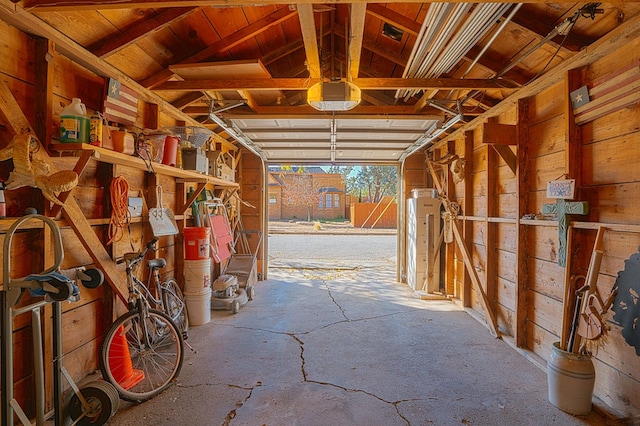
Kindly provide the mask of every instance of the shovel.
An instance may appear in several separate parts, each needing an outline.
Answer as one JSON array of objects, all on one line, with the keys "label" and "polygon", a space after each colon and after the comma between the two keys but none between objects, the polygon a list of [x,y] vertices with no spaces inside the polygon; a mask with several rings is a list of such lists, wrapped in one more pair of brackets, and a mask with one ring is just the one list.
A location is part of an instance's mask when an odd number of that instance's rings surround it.
[{"label": "shovel", "polygon": [[179,233],[175,218],[174,213],[168,208],[163,208],[162,197],[162,189],[160,185],[156,185],[157,197],[157,204],[155,208],[149,208],[149,222],[152,228],[154,236],[159,237],[159,236],[174,235]]}]

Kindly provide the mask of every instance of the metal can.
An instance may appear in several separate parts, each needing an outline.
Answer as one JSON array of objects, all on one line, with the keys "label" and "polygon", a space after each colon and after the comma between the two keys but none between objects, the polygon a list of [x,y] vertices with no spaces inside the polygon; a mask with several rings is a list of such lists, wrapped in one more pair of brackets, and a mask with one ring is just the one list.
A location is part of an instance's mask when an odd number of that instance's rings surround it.
[{"label": "metal can", "polygon": [[98,146],[102,146],[103,124],[103,119],[101,115],[96,112],[90,117],[90,121],[89,142],[91,145]]}]

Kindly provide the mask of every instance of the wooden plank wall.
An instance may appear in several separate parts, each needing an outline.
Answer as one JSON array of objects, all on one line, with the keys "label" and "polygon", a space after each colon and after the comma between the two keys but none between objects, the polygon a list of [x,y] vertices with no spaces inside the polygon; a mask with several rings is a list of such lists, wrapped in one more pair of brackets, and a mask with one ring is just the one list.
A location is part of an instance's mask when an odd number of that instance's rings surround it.
[{"label": "wooden plank wall", "polygon": [[[563,308],[565,269],[558,265],[558,230],[556,221],[520,220],[524,214],[540,212],[544,203],[555,202],[546,198],[546,182],[567,176],[578,181],[576,200],[589,202],[590,212],[588,216],[574,216],[573,250],[570,254],[571,274],[586,274],[598,225],[610,226],[603,239],[604,256],[598,280],[598,293],[604,297],[609,295],[619,271],[624,270],[624,262],[640,247],[640,230],[638,219],[640,183],[640,169],[637,165],[640,158],[640,105],[633,105],[610,113],[578,127],[574,124],[568,94],[572,87],[604,79],[625,67],[638,66],[640,59],[640,39],[635,41],[622,52],[614,52],[583,69],[571,71],[563,81],[519,102],[507,112],[490,120],[496,123],[515,125],[519,145],[509,147],[519,160],[515,174],[492,146],[483,143],[481,126],[449,142],[448,150],[466,159],[466,180],[457,184],[447,182],[450,199],[460,204],[462,214],[459,225],[505,340],[529,352],[529,357],[543,368],[550,355],[552,344],[560,339]],[[595,396],[614,414],[636,418],[640,415],[640,359],[622,337],[620,326],[611,321],[611,311],[607,317],[610,328],[605,346],[595,356],[596,373]],[[447,285],[463,303],[484,316],[480,296],[471,291],[460,254],[457,249],[446,267],[455,271],[447,276]]]},{"label": "wooden plank wall", "polygon": [[[108,247],[108,226],[111,209],[109,184],[114,176],[125,176],[132,191],[140,191],[147,200],[154,199],[155,184],[144,171],[124,166],[107,164],[91,160],[72,194],[97,234],[115,259],[128,251],[139,250],[152,236],[148,225],[138,222],[124,230],[124,239]],[[124,310],[124,306],[116,301],[110,288],[106,284],[96,289],[80,288],[81,300],[75,303],[63,303],[63,350],[65,354],[64,364],[75,381],[79,381],[98,369],[98,353],[102,337],[113,318]],[[36,41],[0,20],[0,31],[3,35],[3,47],[0,51],[0,80],[8,86],[29,121],[33,124],[36,118],[35,104],[36,92],[47,88],[36,87]],[[73,97],[80,97],[89,109],[99,109],[102,102],[104,79],[83,69],[62,55],[54,54],[52,59],[53,76],[51,82],[51,121],[44,124],[49,134],[57,135],[61,111]],[[30,318],[25,314],[14,321],[15,397],[28,414],[33,414],[32,352]],[[52,253],[50,240],[41,229],[21,230],[14,235],[11,253],[11,276],[16,278],[42,271],[46,267],[44,259]],[[65,255],[63,269],[91,265],[92,260],[69,225],[63,220],[58,222],[61,230]],[[32,206],[43,212],[44,202],[38,189],[25,188],[14,191],[5,191],[9,216],[21,216],[25,208]],[[180,235],[161,238],[156,256],[166,258],[168,263],[163,275],[182,276],[179,259],[183,256],[182,239]],[[155,108],[142,107],[136,123],[139,127],[155,122],[159,127],[181,125]],[[164,206],[174,208],[179,197],[184,202],[184,194],[177,195],[176,179],[159,174],[158,181],[162,186]],[[47,307],[43,318],[45,333],[48,337],[44,363],[51,366],[50,317],[51,308]],[[77,158],[71,157],[54,158],[54,163],[58,169],[72,169]],[[48,391],[47,410],[52,409],[51,369],[46,369],[46,384]],[[0,163],[0,179],[6,179],[13,167],[10,159]],[[6,146],[12,136],[5,127],[0,126],[0,149]],[[0,247],[12,220],[8,219],[0,219]],[[34,300],[26,294],[20,305],[24,306]]]}]

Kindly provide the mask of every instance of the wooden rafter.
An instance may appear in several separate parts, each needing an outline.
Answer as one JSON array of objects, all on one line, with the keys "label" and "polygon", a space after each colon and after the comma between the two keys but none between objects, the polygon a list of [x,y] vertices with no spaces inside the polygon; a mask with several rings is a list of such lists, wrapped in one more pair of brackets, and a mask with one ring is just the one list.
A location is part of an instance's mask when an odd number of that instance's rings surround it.
[{"label": "wooden rafter", "polygon": [[200,92],[190,92],[181,97],[172,103],[173,106],[179,109],[183,109],[193,103],[203,98],[204,94]]},{"label": "wooden rafter", "polygon": [[374,16],[386,22],[403,31],[412,35],[417,36],[420,30],[421,26],[420,24],[390,9],[375,3],[367,4],[367,14]]},{"label": "wooden rafter", "polygon": [[[241,90],[258,89],[281,90],[306,90],[312,85],[320,81],[320,77],[310,78],[273,78],[236,80],[232,79],[204,80],[168,81],[157,86],[153,90],[164,91],[224,90]],[[427,78],[426,78],[356,78],[351,81],[362,89],[375,90],[408,89],[508,89],[517,89],[518,87],[507,81],[490,79]]]},{"label": "wooden rafter", "polygon": [[363,40],[365,19],[367,5],[364,3],[360,3],[351,5],[349,48],[347,69],[351,80],[352,80],[358,77]]},{"label": "wooden rafter", "polygon": [[[210,45],[201,51],[178,63],[181,64],[197,63],[209,60],[221,52],[230,49],[247,40],[254,37],[275,25],[277,25],[297,14],[297,12],[284,7],[262,18],[234,33]],[[146,79],[141,83],[144,87],[151,88],[170,79],[174,74],[169,68],[164,70]]]},{"label": "wooden rafter", "polygon": [[148,36],[153,33],[170,25],[188,16],[198,8],[188,8],[171,8],[166,10],[155,16],[146,19],[142,22],[135,22],[130,27],[122,29],[122,33],[118,36],[109,36],[104,39],[97,42],[88,47],[88,50],[97,56],[103,58],[110,56]]},{"label": "wooden rafter", "polygon": [[[554,28],[554,24],[549,22],[548,18],[543,16],[539,16],[530,8],[524,5],[522,13],[517,14],[512,18],[512,23],[534,34],[540,38],[546,37]],[[590,45],[594,40],[578,35],[574,31],[570,31],[566,37],[559,35],[549,41],[550,45],[555,48],[561,46],[564,51],[577,52],[586,46]]]},{"label": "wooden rafter", "polygon": [[[233,7],[234,6],[247,6],[255,4],[255,1],[249,0],[183,0],[179,1],[173,0],[143,0],[103,1],[85,0],[75,1],[68,3],[62,3],[58,0],[23,0],[21,3],[24,8],[31,8],[36,7],[39,9],[49,11],[58,11],[108,9],[154,8],[161,8],[174,7],[178,5],[186,7],[219,6]],[[333,0],[331,4],[348,4],[367,3],[369,0]],[[305,0],[297,2],[299,4],[326,4],[327,0]],[[261,0],[259,4],[266,5],[277,5],[282,4],[282,0]],[[389,0],[384,3],[406,3],[406,0]],[[538,3],[543,4],[548,2],[548,0],[530,0],[529,3]],[[478,0],[477,3],[487,3],[494,2],[494,0]],[[463,2],[460,0],[454,0],[454,2]]]},{"label": "wooden rafter", "polygon": [[298,4],[298,12],[307,61],[307,67],[309,71],[310,77],[316,79],[321,78],[322,72],[319,55],[316,31],[314,15],[313,9],[311,4]]}]

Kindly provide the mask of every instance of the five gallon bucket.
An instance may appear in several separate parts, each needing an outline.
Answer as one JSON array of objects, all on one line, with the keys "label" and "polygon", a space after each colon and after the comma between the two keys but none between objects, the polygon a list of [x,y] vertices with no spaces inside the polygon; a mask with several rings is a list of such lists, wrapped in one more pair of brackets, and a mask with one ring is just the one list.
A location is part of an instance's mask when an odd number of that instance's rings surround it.
[{"label": "five gallon bucket", "polygon": [[187,308],[189,321],[189,325],[194,326],[205,324],[210,322],[211,318],[211,288],[207,288],[206,291],[199,294],[193,294],[185,293],[184,298]]},{"label": "five gallon bucket", "polygon": [[588,415],[592,409],[592,398],[595,381],[595,370],[591,356],[578,354],[561,350],[558,342],[554,342],[552,349],[552,353],[547,364],[549,401],[555,406],[563,411],[575,415]]},{"label": "five gallon bucket", "polygon": [[210,228],[206,227],[185,227],[183,231],[184,239],[185,260],[201,260],[209,258],[210,242]]},{"label": "five gallon bucket", "polygon": [[184,294],[201,294],[209,289],[210,292],[211,270],[211,259],[206,259],[202,260],[184,260],[184,271],[185,281]]}]

